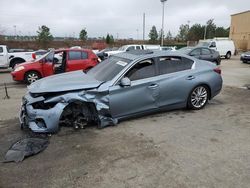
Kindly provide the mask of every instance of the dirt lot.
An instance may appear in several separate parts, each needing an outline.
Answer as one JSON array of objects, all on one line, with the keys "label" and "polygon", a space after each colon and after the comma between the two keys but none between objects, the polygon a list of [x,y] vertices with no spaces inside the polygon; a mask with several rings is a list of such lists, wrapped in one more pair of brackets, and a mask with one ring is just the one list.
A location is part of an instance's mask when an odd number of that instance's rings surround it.
[{"label": "dirt lot", "polygon": [[[118,126],[110,127],[101,130],[91,127],[84,130],[75,131],[70,128],[64,128],[56,135],[52,135],[48,148],[43,152],[35,156],[28,158],[21,163],[0,163],[0,187],[116,187],[178,187],[182,188],[189,187],[249,187],[250,181],[250,90],[241,88],[250,84],[249,65],[242,64],[236,59],[240,57],[235,57],[231,60],[223,60],[221,66],[225,83],[222,93],[210,102],[205,109],[198,111],[177,110],[121,122]],[[0,89],[0,160],[3,160],[5,154],[11,144],[24,136],[24,132],[20,131],[18,124],[17,115],[21,97],[26,91],[25,85],[15,84],[9,90],[10,100],[3,100],[4,90]],[[8,73],[0,73],[0,82],[11,82]]]}]

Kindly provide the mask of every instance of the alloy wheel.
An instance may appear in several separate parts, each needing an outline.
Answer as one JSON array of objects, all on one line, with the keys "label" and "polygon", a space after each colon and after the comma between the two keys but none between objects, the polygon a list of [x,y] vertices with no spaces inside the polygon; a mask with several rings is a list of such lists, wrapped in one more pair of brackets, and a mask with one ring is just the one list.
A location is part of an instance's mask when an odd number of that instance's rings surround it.
[{"label": "alloy wheel", "polygon": [[192,91],[191,96],[191,103],[194,108],[199,109],[203,107],[206,103],[208,98],[208,94],[207,89],[203,86],[199,86],[197,87]]}]

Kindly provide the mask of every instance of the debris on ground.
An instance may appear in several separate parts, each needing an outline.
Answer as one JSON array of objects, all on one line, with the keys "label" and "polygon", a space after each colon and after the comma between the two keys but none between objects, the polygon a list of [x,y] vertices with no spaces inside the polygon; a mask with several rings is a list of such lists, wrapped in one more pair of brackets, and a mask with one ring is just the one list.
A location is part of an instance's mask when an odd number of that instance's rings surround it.
[{"label": "debris on ground", "polygon": [[25,138],[21,140],[20,140],[11,146],[10,148],[7,152],[5,156],[5,160],[2,162],[19,162],[23,161],[25,157],[28,157],[39,153],[46,149],[49,143],[49,140],[46,138],[35,138],[29,137],[31,138]]}]

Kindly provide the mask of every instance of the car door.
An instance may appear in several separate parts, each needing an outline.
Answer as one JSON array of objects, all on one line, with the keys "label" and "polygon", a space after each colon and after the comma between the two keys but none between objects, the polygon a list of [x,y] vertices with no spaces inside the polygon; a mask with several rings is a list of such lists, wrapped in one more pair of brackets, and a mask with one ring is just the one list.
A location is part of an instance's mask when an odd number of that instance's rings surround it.
[{"label": "car door", "polygon": [[201,55],[201,49],[200,48],[196,48],[192,50],[189,54],[189,55],[194,57],[198,59],[200,59]]},{"label": "car door", "polygon": [[41,62],[42,70],[43,77],[49,76],[54,74],[54,66],[53,62],[54,58],[54,51],[50,52]]},{"label": "car door", "polygon": [[158,105],[163,108],[166,107],[175,107],[173,108],[180,107],[184,107],[186,103],[187,98],[192,87],[195,80],[194,70],[192,69],[194,62],[191,60],[187,58],[179,56],[163,56],[158,58],[157,63],[158,73],[159,95]]},{"label": "car door", "polygon": [[116,85],[109,87],[110,104],[110,108],[111,112],[113,118],[131,116],[155,109],[157,108],[157,101],[159,94],[159,89],[156,76],[156,71],[155,62],[152,58],[147,60],[144,60],[137,63],[125,73],[124,77],[128,77],[131,81],[131,85],[124,87],[119,84],[119,80]]},{"label": "car door", "polygon": [[0,47],[0,66],[4,66],[3,67],[7,66],[8,60],[7,51],[4,50],[3,47]]},{"label": "car door", "polygon": [[68,56],[66,64],[66,72],[78,70],[85,70],[88,62],[89,62],[88,58],[88,54],[85,52],[79,51],[80,50],[76,51],[70,51],[68,52]]},{"label": "car door", "polygon": [[211,50],[210,50],[206,48],[202,48],[201,51],[201,58],[199,59],[201,59],[213,62],[215,58],[214,58],[212,53]]}]

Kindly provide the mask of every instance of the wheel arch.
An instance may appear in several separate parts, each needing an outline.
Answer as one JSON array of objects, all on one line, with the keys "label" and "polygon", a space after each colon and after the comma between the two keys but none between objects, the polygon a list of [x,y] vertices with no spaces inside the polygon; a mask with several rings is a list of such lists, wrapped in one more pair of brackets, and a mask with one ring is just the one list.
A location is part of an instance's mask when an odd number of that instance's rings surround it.
[{"label": "wheel arch", "polygon": [[15,57],[13,58],[12,58],[9,64],[9,67],[12,67],[15,63],[16,61],[20,61],[21,63],[25,62],[25,59],[24,59],[20,57]]}]

